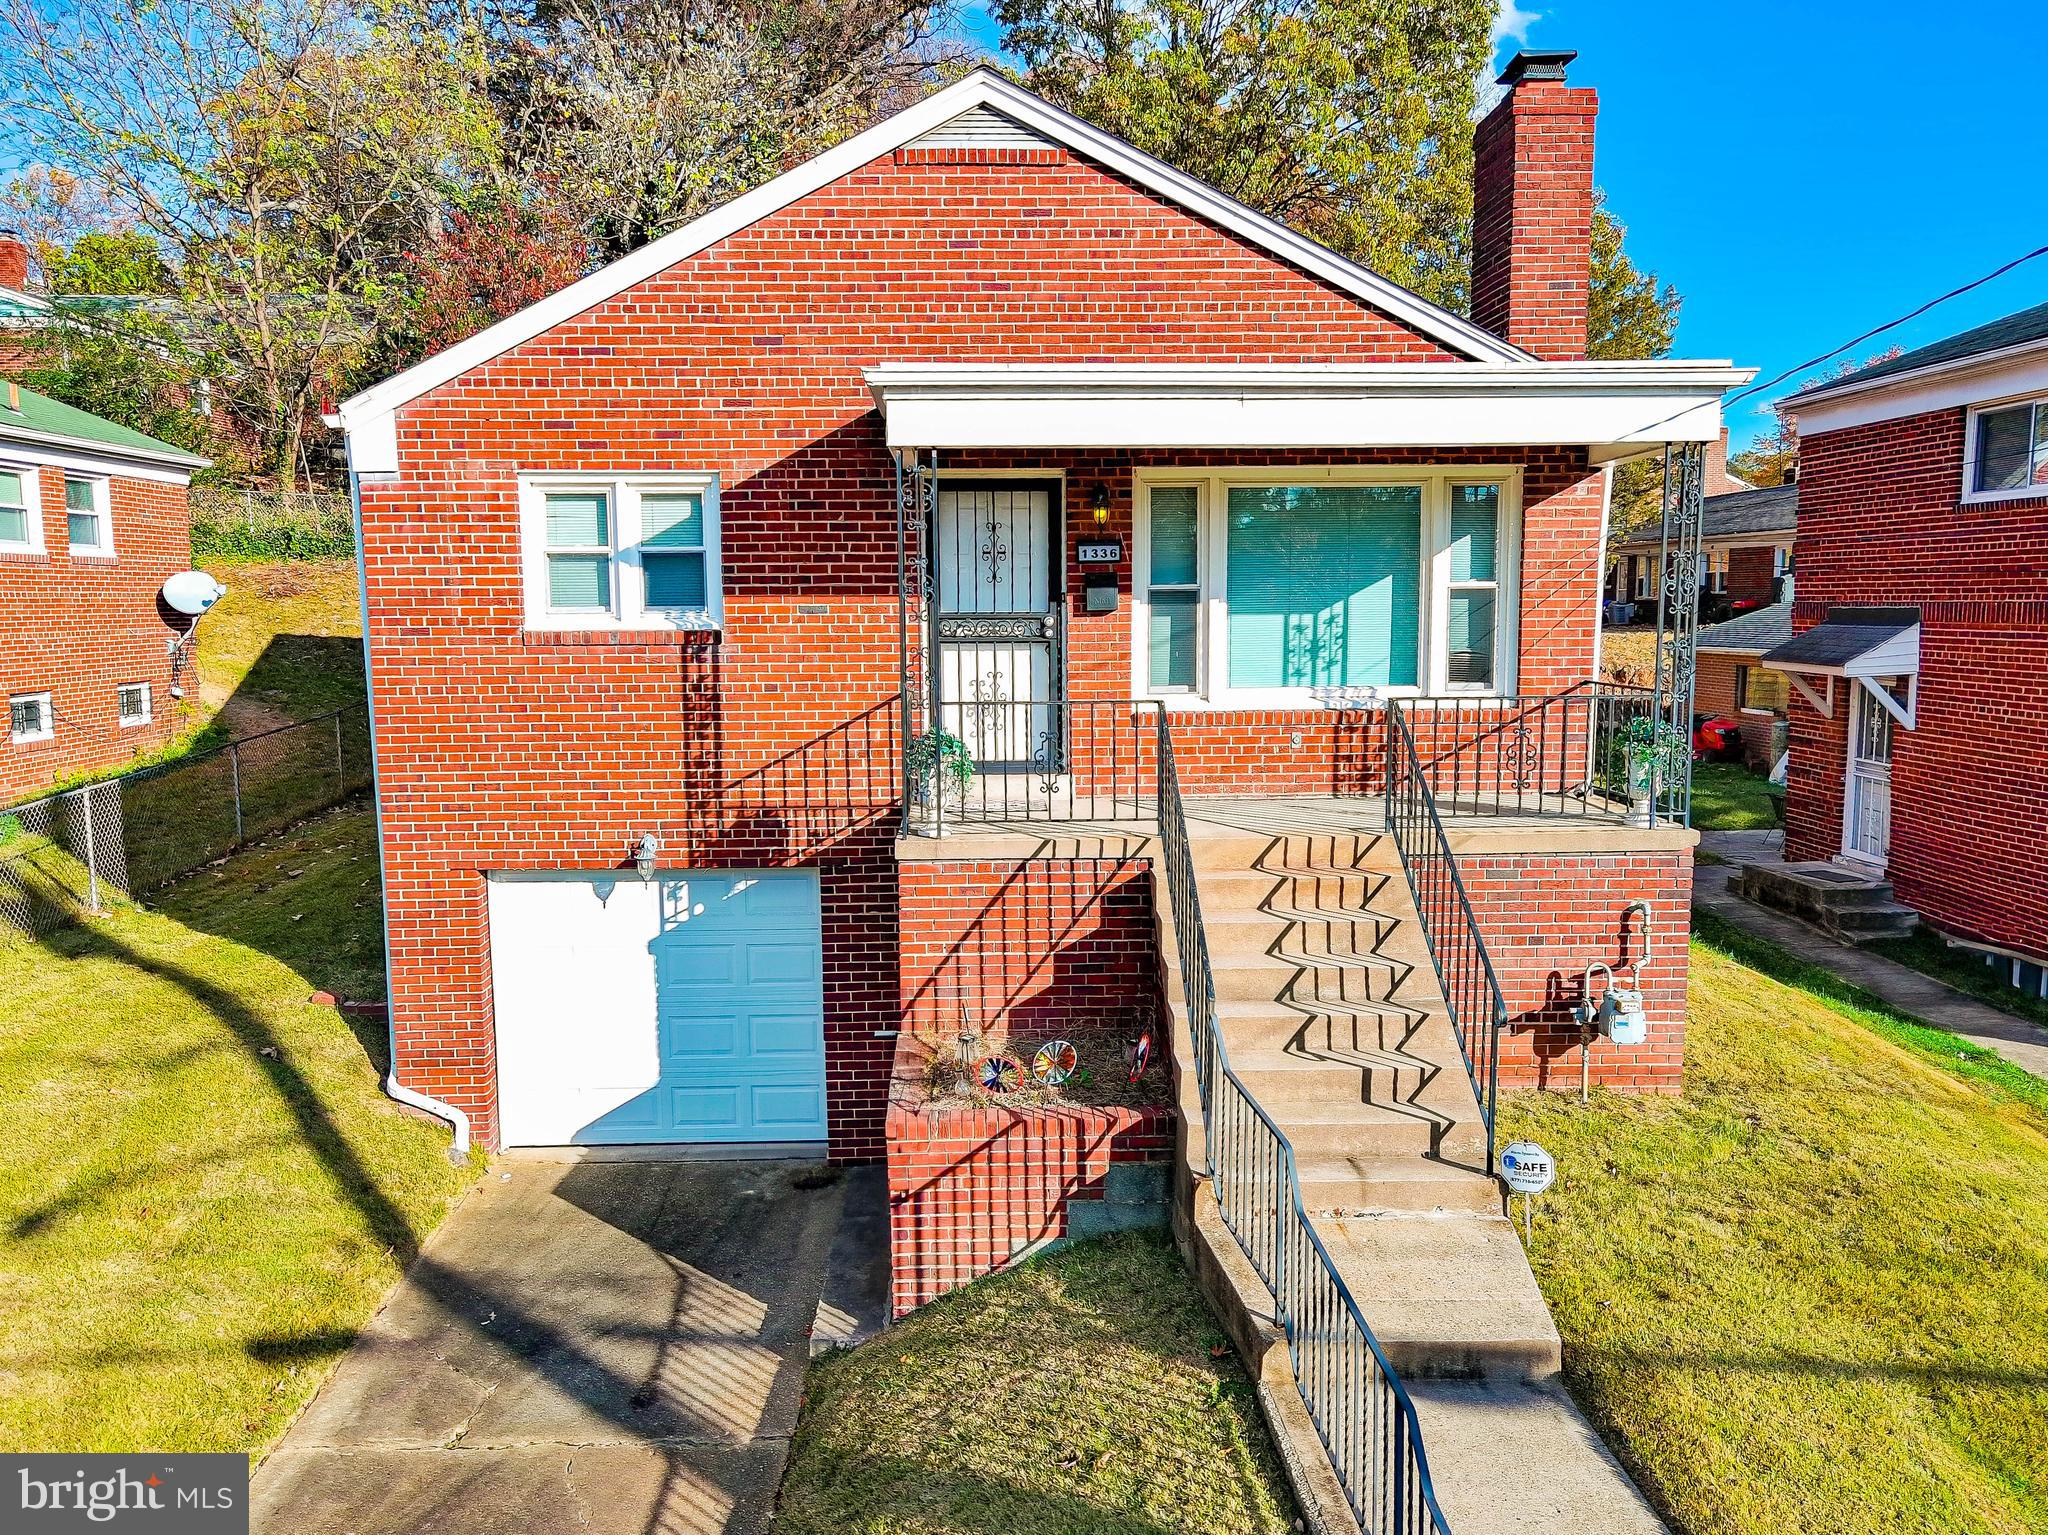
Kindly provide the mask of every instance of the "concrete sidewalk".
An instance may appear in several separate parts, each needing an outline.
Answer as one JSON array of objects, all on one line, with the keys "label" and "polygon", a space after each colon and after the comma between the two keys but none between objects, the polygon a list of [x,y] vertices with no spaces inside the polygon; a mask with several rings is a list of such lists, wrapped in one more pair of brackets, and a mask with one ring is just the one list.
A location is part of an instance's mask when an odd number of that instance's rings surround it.
[{"label": "concrete sidewalk", "polygon": [[1729,861],[1724,865],[1698,864],[1694,873],[1694,905],[1835,974],[1912,1015],[1992,1051],[2037,1076],[2048,1078],[2048,1030],[1981,1002],[1919,972],[1865,950],[1855,949],[1796,919],[1757,906],[1735,895],[1729,887],[1739,864],[1776,861],[1782,847],[1782,832],[1703,832],[1701,849]]},{"label": "concrete sidewalk", "polygon": [[829,1171],[821,1163],[501,1159],[435,1235],[391,1299],[252,1483],[253,1528],[278,1535],[505,1534],[755,1535],[766,1528],[794,1425],[814,1324],[850,1342],[886,1302],[886,1247],[876,1272],[871,1248],[886,1196],[875,1168]]}]

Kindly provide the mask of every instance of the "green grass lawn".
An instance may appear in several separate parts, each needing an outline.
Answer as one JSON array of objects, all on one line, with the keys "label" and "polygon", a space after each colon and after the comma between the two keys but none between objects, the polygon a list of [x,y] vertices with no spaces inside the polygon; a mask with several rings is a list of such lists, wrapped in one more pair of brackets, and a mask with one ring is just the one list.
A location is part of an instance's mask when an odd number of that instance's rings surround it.
[{"label": "green grass lawn", "polygon": [[215,724],[202,744],[363,703],[365,695],[359,600],[353,560],[240,562],[216,559],[207,566],[228,589],[198,628],[200,713]]},{"label": "green grass lawn", "polygon": [[446,1162],[446,1129],[399,1113],[377,1090],[382,1023],[355,1032],[336,1010],[306,1001],[317,987],[351,998],[382,995],[376,852],[370,811],[352,804],[169,889],[153,912],[130,907],[41,939],[0,938],[0,1115],[7,1153],[0,1166],[0,1447],[9,1450],[262,1450],[284,1429],[470,1177]]},{"label": "green grass lawn", "polygon": [[1133,1234],[1080,1244],[956,1291],[857,1349],[824,1357],[813,1365],[776,1521],[777,1535],[1041,1535],[1277,1535],[1290,1529],[1294,1508],[1251,1389],[1170,1242],[1156,1234]]},{"label": "green grass lawn", "polygon": [[1765,776],[1754,773],[1740,763],[1696,762],[1693,773],[1692,825],[1703,830],[1744,830],[1773,828],[1780,823],[1774,809],[1775,791]]},{"label": "green grass lawn", "polygon": [[1598,1096],[1589,1110],[1562,1096],[1514,1095],[1502,1105],[1505,1133],[1539,1139],[1559,1158],[1560,1184],[1539,1203],[1532,1259],[1565,1340],[1571,1390],[1677,1528],[1689,1535],[1889,1535],[1902,1531],[2022,1532],[2048,1530],[2048,1086],[1984,1051],[1917,1022],[1775,948],[1705,918],[1693,950],[1687,1092],[1679,1101]]},{"label": "green grass lawn", "polygon": [[1885,940],[1867,945],[1870,951],[1916,970],[2006,1012],[2048,1026],[2048,1000],[2027,995],[2000,978],[2004,970],[1989,968],[1980,952],[1950,947],[1940,935],[1922,927],[1909,938]]}]

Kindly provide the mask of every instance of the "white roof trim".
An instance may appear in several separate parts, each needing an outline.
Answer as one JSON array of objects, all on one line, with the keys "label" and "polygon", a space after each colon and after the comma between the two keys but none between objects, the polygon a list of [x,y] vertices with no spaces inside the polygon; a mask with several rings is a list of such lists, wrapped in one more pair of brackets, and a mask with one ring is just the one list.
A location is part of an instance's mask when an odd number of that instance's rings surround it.
[{"label": "white roof trim", "polygon": [[2029,394],[2048,387],[2048,337],[1991,352],[1973,354],[1866,381],[1848,378],[1781,401],[1781,408],[1794,419],[1802,436]]},{"label": "white roof trim", "polygon": [[939,127],[984,104],[1231,231],[1460,353],[1490,362],[1528,362],[1529,354],[1465,319],[1449,312],[1029,93],[991,72],[980,69],[820,155],[428,359],[349,398],[338,412],[350,430],[376,414],[392,411]]},{"label": "white roof trim", "polygon": [[15,446],[33,451],[63,451],[87,456],[106,463],[163,466],[187,472],[208,467],[212,460],[169,447],[158,449],[111,443],[96,439],[42,431],[9,422],[0,422],[0,448]]},{"label": "white roof trim", "polygon": [[1516,363],[1196,365],[888,363],[864,370],[892,448],[1037,447],[1183,447],[1216,448],[1583,445],[1614,458],[1667,442],[1717,441],[1722,393],[1753,375],[1722,362],[1528,362]]}]

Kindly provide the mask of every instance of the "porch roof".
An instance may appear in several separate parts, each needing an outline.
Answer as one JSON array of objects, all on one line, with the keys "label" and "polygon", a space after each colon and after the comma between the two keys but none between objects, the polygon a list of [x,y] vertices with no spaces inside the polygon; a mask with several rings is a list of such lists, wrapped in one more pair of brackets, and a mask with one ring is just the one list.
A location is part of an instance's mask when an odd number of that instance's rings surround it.
[{"label": "porch roof", "polygon": [[1872,678],[1915,675],[1919,668],[1920,613],[1916,608],[1842,608],[1832,609],[1825,621],[1762,654],[1762,663],[1782,671],[1850,678]]},{"label": "porch roof", "polygon": [[1585,446],[1597,463],[1639,456],[1670,443],[1709,442],[1719,437],[1723,392],[1750,379],[1754,371],[1723,362],[1654,361],[1379,364],[1040,364],[888,362],[863,371],[884,420],[890,448],[1309,448]]}]

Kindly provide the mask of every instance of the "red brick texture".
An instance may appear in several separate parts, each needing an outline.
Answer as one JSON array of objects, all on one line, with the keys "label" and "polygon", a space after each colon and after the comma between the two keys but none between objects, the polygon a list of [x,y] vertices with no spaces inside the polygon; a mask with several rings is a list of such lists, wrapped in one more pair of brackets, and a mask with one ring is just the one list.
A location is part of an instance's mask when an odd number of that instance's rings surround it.
[{"label": "red brick texture", "polygon": [[1068,1233],[1070,1205],[1102,1199],[1104,1180],[1112,1163],[1170,1160],[1174,1147],[1173,1112],[1168,1107],[952,1107],[928,1105],[921,1084],[930,1047],[906,1034],[899,1056],[887,1127],[893,1315],[900,1315]]},{"label": "red brick texture", "polygon": [[[168,643],[185,632],[186,620],[162,607],[157,594],[167,577],[191,565],[188,501],[183,485],[113,475],[109,494],[114,550],[112,557],[71,553],[61,468],[45,465],[36,476],[42,519],[43,550],[36,554],[0,553],[0,696],[50,691],[55,719],[54,739],[17,745],[0,729],[0,804],[26,797],[61,779],[120,765],[140,752],[160,745],[175,728],[180,711],[170,695],[172,677]],[[136,681],[150,684],[153,718],[146,726],[120,726],[117,688]]]},{"label": "red brick texture", "polygon": [[[2048,495],[1966,506],[1960,499],[1966,411],[1957,408],[1801,437],[1800,580],[1794,629],[1807,629],[1836,604],[1911,604],[1922,610],[1921,668],[1916,730],[1895,729],[1889,875],[1901,899],[1945,931],[2048,959],[2048,682],[2040,663],[2048,648]],[[1834,719],[1825,719],[1795,692],[1792,698],[1792,759],[1787,808],[1787,856],[1828,859],[1841,851],[1848,706],[1839,682]]]},{"label": "red brick texture", "polygon": [[[841,1159],[881,1154],[889,1043],[901,1009],[897,873],[888,851],[898,783],[894,476],[861,367],[886,360],[1127,361],[1429,361],[1442,347],[1093,165],[1061,152],[1017,157],[887,156],[408,404],[396,419],[400,472],[361,487],[398,1068],[402,1081],[467,1110],[484,1144],[496,1143],[486,870],[616,866],[643,830],[658,833],[671,867],[820,866],[825,900],[831,1152]],[[724,625],[718,636],[524,634],[516,487],[522,471],[712,469],[720,475]],[[1525,454],[1523,687],[1540,690],[1590,674],[1601,483],[1579,449]],[[1073,570],[1068,684],[1077,699],[1129,694],[1131,614],[1083,616]],[[1017,463],[1067,474],[1070,497],[1107,485],[1114,531],[1129,532],[1130,469],[1156,455],[950,455],[945,468]],[[1277,721],[1262,742],[1209,735],[1189,756],[1217,767],[1187,787],[1255,786],[1257,761],[1279,762],[1287,731]],[[1330,759],[1311,749],[1274,778],[1305,787],[1330,782]]]},{"label": "red brick texture", "polygon": [[1751,601],[1766,605],[1771,602],[1775,577],[1775,544],[1736,546],[1729,551],[1728,576],[1728,594],[1733,601]]},{"label": "red brick texture", "polygon": [[1094,1041],[1097,1054],[1152,1022],[1157,1004],[1157,956],[1149,858],[907,862],[898,871],[902,1027],[949,1045],[965,1024],[987,1035],[1016,1038],[1026,1054],[1051,1035]]},{"label": "red brick texture", "polygon": [[1597,93],[1558,82],[1528,81],[1513,87],[1475,132],[1472,316],[1477,323],[1539,357],[1552,360],[1580,359],[1586,355],[1591,223],[1593,215],[1593,156]]},{"label": "red brick texture", "polygon": [[[1623,1047],[1601,1038],[1591,1047],[1591,1081],[1627,1092],[1676,1094],[1682,1086],[1692,867],[1690,850],[1610,854],[1472,855],[1460,857],[1461,871],[1508,1006],[1509,1030],[1501,1056],[1501,1085],[1576,1091],[1581,1061],[1580,1029],[1570,1012],[1582,997],[1583,967],[1594,960],[1615,966],[1626,984],[1624,961],[1645,956],[1640,915],[1623,922],[1624,909],[1635,899],[1649,902],[1648,951],[1641,977],[1649,1019],[1648,1038],[1641,1046]],[[1595,975],[1596,998],[1603,979]]]}]

